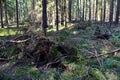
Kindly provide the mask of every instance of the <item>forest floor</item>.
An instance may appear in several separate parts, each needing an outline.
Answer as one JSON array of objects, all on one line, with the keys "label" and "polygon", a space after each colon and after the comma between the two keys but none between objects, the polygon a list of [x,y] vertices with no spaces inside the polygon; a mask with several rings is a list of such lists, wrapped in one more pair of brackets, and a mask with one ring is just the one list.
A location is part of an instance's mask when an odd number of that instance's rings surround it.
[{"label": "forest floor", "polygon": [[[17,44],[15,44],[6,48],[5,50],[4,46],[0,48],[0,52],[2,57],[5,56],[4,60],[3,61],[1,57],[0,59],[0,80],[120,80],[120,27],[107,28],[107,27],[94,24],[90,26],[82,23],[74,23],[69,27],[61,30],[57,32],[53,31],[50,31],[47,36],[47,39],[45,37],[45,41],[46,42],[43,41],[47,47],[49,43],[45,43],[47,42],[46,41],[50,41],[55,43],[52,46],[50,45],[51,50],[52,58],[54,56],[52,63],[48,60],[48,62],[42,61],[46,64],[39,66],[37,69],[33,58],[28,58],[24,57],[24,58],[21,59],[21,55],[23,57],[24,53],[22,50],[17,52],[14,52],[16,45]],[[109,38],[103,37],[96,37],[95,33],[96,29],[96,26],[100,26],[100,32],[103,34],[110,34]],[[51,56],[47,55],[44,56],[47,56],[44,60],[51,57]],[[27,47],[23,44],[18,45],[19,46],[25,47]],[[61,45],[62,43],[62,47],[58,48],[60,43]],[[34,58],[38,58],[36,56],[32,55]],[[38,45],[37,47],[39,49],[41,49]],[[36,52],[33,53],[37,54],[38,49]],[[3,38],[0,38],[1,42]],[[44,39],[42,37],[41,41]],[[57,61],[55,63],[54,59],[55,60]],[[42,45],[42,43],[39,44]],[[43,47],[46,48],[46,46]]]}]

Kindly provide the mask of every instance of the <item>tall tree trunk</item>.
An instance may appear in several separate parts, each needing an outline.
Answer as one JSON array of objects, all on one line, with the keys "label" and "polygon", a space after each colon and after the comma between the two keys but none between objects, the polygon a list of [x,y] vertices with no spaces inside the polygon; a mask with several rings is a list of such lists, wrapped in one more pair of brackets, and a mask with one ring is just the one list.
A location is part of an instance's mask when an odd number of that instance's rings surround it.
[{"label": "tall tree trunk", "polygon": [[61,25],[64,25],[64,2],[65,1],[61,0],[60,1],[61,13]]},{"label": "tall tree trunk", "polygon": [[81,13],[82,9],[81,3],[82,5],[81,0],[80,1],[80,19],[81,21],[82,11]]},{"label": "tall tree trunk", "polygon": [[18,9],[18,0],[16,0],[16,19],[17,27],[19,27],[19,17],[18,14],[19,16]]},{"label": "tall tree trunk", "polygon": [[79,0],[77,0],[77,4],[76,7],[77,5],[76,12],[76,19],[79,20],[80,18],[79,17],[80,13],[79,4]]},{"label": "tall tree trunk", "polygon": [[100,10],[101,12],[100,19],[102,25],[103,19],[103,0],[101,0],[101,5]]},{"label": "tall tree trunk", "polygon": [[87,8],[87,1],[89,0],[85,0],[85,22],[87,19],[87,15],[88,11],[87,13],[88,6]]},{"label": "tall tree trunk", "polygon": [[91,0],[89,0],[89,20],[91,20]]},{"label": "tall tree trunk", "polygon": [[119,22],[120,14],[120,0],[117,0],[117,4],[116,17],[115,21],[118,25]]},{"label": "tall tree trunk", "polygon": [[92,0],[93,6],[92,5],[93,11],[93,18],[91,19],[95,20],[95,0]]},{"label": "tall tree trunk", "polygon": [[59,22],[59,18],[58,11],[58,0],[56,0],[56,31],[60,30],[59,29],[59,25],[58,27]]},{"label": "tall tree trunk", "polygon": [[106,15],[106,0],[104,0],[104,10],[103,19],[104,23],[105,21],[106,17],[105,19]]},{"label": "tall tree trunk", "polygon": [[72,4],[72,0],[69,0],[69,4],[68,9],[69,13],[68,11],[69,18],[69,22],[71,22],[71,16]]},{"label": "tall tree trunk", "polygon": [[95,17],[95,21],[99,20],[97,19],[98,17],[98,0],[96,0],[96,8]]},{"label": "tall tree trunk", "polygon": [[8,21],[7,12],[7,1],[5,0],[5,6],[4,4],[5,12],[5,21],[6,25],[8,25]]},{"label": "tall tree trunk", "polygon": [[82,15],[83,13],[82,17],[82,21],[84,21],[85,9],[85,1],[83,0],[83,11]]},{"label": "tall tree trunk", "polygon": [[110,27],[113,21],[113,14],[114,4],[114,0],[110,0],[110,13],[109,17]]},{"label": "tall tree trunk", "polygon": [[43,31],[46,37],[47,27],[48,27],[47,22],[47,0],[42,0],[42,25]]},{"label": "tall tree trunk", "polygon": [[0,13],[1,23],[1,27],[4,28],[3,21],[3,12],[2,1],[0,0]]},{"label": "tall tree trunk", "polygon": [[66,8],[66,0],[64,0],[64,8],[63,6],[64,10],[64,24],[66,28],[67,26],[67,19]]}]

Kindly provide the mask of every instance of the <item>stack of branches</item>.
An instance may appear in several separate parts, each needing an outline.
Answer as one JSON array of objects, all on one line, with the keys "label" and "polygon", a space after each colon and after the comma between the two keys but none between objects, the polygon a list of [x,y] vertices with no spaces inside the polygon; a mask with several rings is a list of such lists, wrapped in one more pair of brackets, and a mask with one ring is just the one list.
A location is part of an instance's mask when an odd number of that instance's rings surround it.
[{"label": "stack of branches", "polygon": [[[42,33],[37,33],[33,34],[25,34],[15,37],[14,39],[3,41],[0,43],[3,44],[3,43],[5,44],[0,46],[12,45],[10,44],[14,45],[12,44],[16,45],[15,50],[14,48],[13,54],[17,54],[16,58],[17,56],[17,59],[22,60],[24,62],[28,59],[29,59],[33,60],[34,64],[37,68],[40,68],[42,66],[50,67],[59,68],[57,67],[65,68],[65,67],[62,63],[61,61],[62,59],[70,56],[71,57],[73,57],[73,55],[70,47],[63,45],[64,44],[54,42],[49,40],[48,38],[44,37]],[[52,47],[55,46],[56,46],[57,51],[61,54],[60,55],[54,56],[52,52]],[[22,57],[19,58],[19,53],[22,53],[23,54]],[[56,54],[58,54],[57,52]]]}]

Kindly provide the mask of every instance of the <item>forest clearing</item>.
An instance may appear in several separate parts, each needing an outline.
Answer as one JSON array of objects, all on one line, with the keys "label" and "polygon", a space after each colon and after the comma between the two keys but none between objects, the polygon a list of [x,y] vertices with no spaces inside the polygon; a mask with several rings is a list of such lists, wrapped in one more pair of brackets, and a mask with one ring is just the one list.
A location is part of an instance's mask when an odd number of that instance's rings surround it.
[{"label": "forest clearing", "polygon": [[0,0],[0,58],[0,80],[120,80],[120,0]]}]

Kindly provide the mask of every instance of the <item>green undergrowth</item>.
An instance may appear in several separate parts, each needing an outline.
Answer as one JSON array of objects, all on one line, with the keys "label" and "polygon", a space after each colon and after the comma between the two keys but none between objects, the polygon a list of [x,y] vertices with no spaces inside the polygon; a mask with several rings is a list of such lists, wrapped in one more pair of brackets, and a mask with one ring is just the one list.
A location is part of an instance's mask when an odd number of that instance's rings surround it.
[{"label": "green undergrowth", "polygon": [[[118,31],[110,31],[112,32],[112,36],[107,40],[103,40],[99,39],[93,40],[92,37],[94,33],[95,28],[93,26],[89,27],[89,26],[85,28],[87,29],[77,29],[76,27],[74,28],[66,28],[57,32],[49,32],[49,35],[52,35],[52,39],[50,36],[50,39],[56,42],[64,44],[71,48],[70,51],[71,53],[72,51],[72,57],[70,56],[66,57],[61,59],[61,63],[65,66],[66,66],[66,69],[62,71],[59,71],[59,69],[55,68],[42,69],[38,69],[34,66],[32,65],[28,65],[16,66],[13,70],[13,75],[10,76],[11,79],[7,75],[4,74],[4,76],[8,77],[7,79],[2,78],[5,80],[10,80],[12,79],[15,80],[120,80],[120,56],[119,52],[114,55],[115,54],[107,54],[106,53],[110,52],[115,49],[120,47],[120,40],[119,36],[120,32]],[[58,51],[56,46],[52,46],[51,51],[53,56],[56,57],[62,56],[61,52]],[[7,49],[8,52],[13,53],[12,51],[14,48],[10,47],[12,48]],[[96,55],[102,55],[100,54],[105,54],[107,55],[99,56],[101,57],[96,57]],[[6,68],[3,68],[3,72],[5,69]],[[107,30],[106,28],[105,31]],[[91,25],[90,23],[89,25]],[[0,75],[2,75],[1,73]]]},{"label": "green undergrowth", "polygon": [[[66,77],[62,79],[69,80],[68,76],[69,76],[71,80],[119,80],[120,78],[120,60],[119,52],[115,55],[109,55],[111,54],[104,55],[100,57],[96,58],[97,57],[91,58],[88,57],[95,53],[96,51],[97,55],[105,54],[112,51],[112,50],[116,49],[120,47],[120,35],[119,37],[120,31],[118,30],[111,29],[110,31],[106,28],[101,28],[103,34],[106,33],[111,35],[109,39],[107,40],[101,40],[99,39],[93,40],[92,37],[94,33],[95,28],[93,27],[88,27],[85,29],[79,29],[76,27],[71,29],[67,28],[60,31],[58,32],[60,33],[55,33],[55,35],[54,40],[57,41],[61,42],[71,47],[75,47],[79,53],[76,55],[81,55],[83,59],[83,61],[79,63],[78,64],[79,67],[77,68],[78,70],[76,70],[70,73],[67,72],[65,73]],[[78,68],[82,66],[84,66],[84,69],[80,69]],[[74,66],[78,63],[74,62],[72,63],[75,63]],[[80,74],[84,72],[86,72],[82,75]],[[90,53],[88,52],[91,51]],[[113,73],[112,71],[113,69]],[[81,73],[78,73],[79,72]]]},{"label": "green undergrowth", "polygon": [[0,28],[0,36],[3,36],[12,35],[16,34],[17,30],[9,29],[4,28]]},{"label": "green undergrowth", "polygon": [[5,36],[18,34],[22,34],[24,31],[25,30],[13,29],[15,28],[8,29],[10,28],[6,29],[8,28],[0,28],[0,36]]}]

